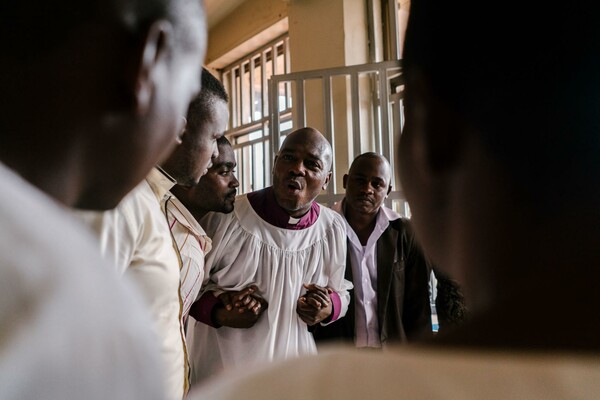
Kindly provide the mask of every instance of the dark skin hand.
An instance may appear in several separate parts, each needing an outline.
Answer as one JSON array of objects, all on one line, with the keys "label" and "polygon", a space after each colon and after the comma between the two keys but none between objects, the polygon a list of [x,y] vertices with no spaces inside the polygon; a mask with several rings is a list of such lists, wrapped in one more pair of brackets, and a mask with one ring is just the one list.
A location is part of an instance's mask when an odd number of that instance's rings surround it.
[{"label": "dark skin hand", "polygon": [[321,322],[329,317],[333,311],[332,303],[330,297],[330,293],[333,293],[332,289],[326,287],[322,287],[315,284],[304,284],[304,286],[307,290],[307,293],[299,298],[297,302],[297,312],[302,320],[308,325],[311,326]]},{"label": "dark skin hand", "polygon": [[216,308],[213,316],[216,322],[221,325],[234,328],[247,329],[255,325],[264,311],[268,308],[268,303],[258,292],[258,288],[255,284],[238,291],[229,291],[222,293],[219,297],[223,305]]}]

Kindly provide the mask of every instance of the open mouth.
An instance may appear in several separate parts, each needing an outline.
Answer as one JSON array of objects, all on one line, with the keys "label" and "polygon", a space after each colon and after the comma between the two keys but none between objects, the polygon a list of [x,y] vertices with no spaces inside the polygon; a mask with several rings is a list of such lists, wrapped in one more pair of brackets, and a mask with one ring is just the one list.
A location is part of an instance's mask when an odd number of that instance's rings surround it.
[{"label": "open mouth", "polygon": [[300,183],[294,180],[290,180],[287,185],[288,189],[293,190],[301,190],[301,187]]}]

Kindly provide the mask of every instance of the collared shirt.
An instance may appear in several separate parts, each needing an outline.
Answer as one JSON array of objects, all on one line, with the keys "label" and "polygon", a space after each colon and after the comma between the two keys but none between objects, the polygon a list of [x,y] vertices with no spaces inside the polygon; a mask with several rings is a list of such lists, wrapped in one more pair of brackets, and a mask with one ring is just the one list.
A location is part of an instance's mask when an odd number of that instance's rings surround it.
[{"label": "collared shirt", "polygon": [[208,273],[205,269],[204,256],[211,250],[212,244],[210,239],[195,218],[179,200],[174,195],[168,195],[163,199],[166,206],[168,224],[181,256],[182,264],[182,268],[180,274],[180,292],[183,305],[182,316],[184,327],[192,304],[197,300],[198,294],[203,283],[208,277]]},{"label": "collared shirt", "polygon": [[0,398],[5,400],[28,399],[150,399],[157,400],[165,398],[160,371],[161,366],[157,340],[153,334],[150,319],[139,295],[127,280],[118,278],[100,254],[96,238],[68,210],[0,163],[0,287]]},{"label": "collared shirt", "polygon": [[383,233],[388,227],[390,222],[401,217],[392,210],[382,205],[376,217],[375,227],[368,240],[366,246],[362,245],[357,235],[347,221],[344,214],[345,208],[345,199],[333,205],[332,209],[342,215],[346,223],[347,233],[350,245],[348,247],[350,257],[355,295],[355,343],[357,347],[381,347],[379,329],[377,295],[377,242]]},{"label": "collared shirt", "polygon": [[264,220],[274,226],[286,229],[297,230],[305,229],[313,225],[318,219],[320,211],[320,205],[315,201],[312,202],[309,210],[306,214],[299,218],[292,218],[276,201],[273,188],[272,186],[248,194],[247,198],[255,212]]},{"label": "collared shirt", "polygon": [[116,267],[118,271],[130,277],[142,293],[153,318],[160,341],[164,364],[164,370],[169,398],[181,400],[188,386],[187,359],[183,326],[181,322],[182,308],[179,290],[180,276],[180,263],[179,256],[169,229],[161,202],[175,182],[155,167],[145,180],[126,196],[116,209],[102,213],[85,213],[84,218],[99,236],[102,251]]}]

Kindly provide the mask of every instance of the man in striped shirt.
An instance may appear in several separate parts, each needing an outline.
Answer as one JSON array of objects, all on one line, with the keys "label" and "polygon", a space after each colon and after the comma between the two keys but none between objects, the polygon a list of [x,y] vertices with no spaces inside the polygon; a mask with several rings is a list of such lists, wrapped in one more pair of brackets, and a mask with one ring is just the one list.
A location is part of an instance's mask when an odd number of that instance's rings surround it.
[{"label": "man in striped shirt", "polygon": [[[210,211],[225,213],[232,212],[239,182],[234,174],[237,165],[234,152],[228,139],[224,137],[217,140],[219,156],[213,160],[212,166],[202,178],[197,186],[191,187],[177,185],[170,191],[175,195],[167,203],[167,217],[171,231],[179,249],[182,260],[181,281],[180,288],[183,305],[183,320],[186,325],[186,338],[191,370],[191,385],[198,381],[195,376],[198,363],[202,363],[202,359],[196,355],[201,354],[198,348],[199,343],[195,338],[195,326],[203,322],[198,322],[194,317],[198,318],[202,310],[200,303],[195,301],[199,298],[200,289],[209,277],[209,271],[205,269],[204,256],[211,250],[212,244],[198,221]],[[251,318],[254,313],[246,312],[240,312],[240,307],[232,308],[226,313],[232,318]],[[248,306],[255,306],[257,302],[248,294],[245,299],[252,302]],[[192,318],[188,323],[188,316]]]},{"label": "man in striped shirt", "polygon": [[189,187],[180,185],[175,186],[170,190],[174,195],[167,202],[167,213],[168,223],[179,250],[182,261],[180,291],[183,304],[182,320],[185,324],[191,308],[196,300],[203,282],[208,276],[208,271],[204,271],[204,257],[212,248],[211,240],[206,234],[198,221],[210,211],[228,213],[233,211],[234,203],[239,183],[235,175],[236,160],[230,142],[224,136],[217,140],[219,156],[212,161],[212,165],[201,179],[198,185]]}]

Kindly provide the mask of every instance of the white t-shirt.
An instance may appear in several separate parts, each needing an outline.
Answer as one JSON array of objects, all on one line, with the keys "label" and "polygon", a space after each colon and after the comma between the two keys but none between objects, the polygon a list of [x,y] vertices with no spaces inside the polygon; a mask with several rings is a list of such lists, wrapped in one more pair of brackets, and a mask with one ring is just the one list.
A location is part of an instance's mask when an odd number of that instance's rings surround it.
[{"label": "white t-shirt", "polygon": [[235,370],[190,393],[189,400],[237,400],[303,400],[307,399],[348,400],[376,399],[381,400],[445,400],[570,399],[584,400],[598,399],[600,395],[600,355],[534,354],[501,352],[432,350],[404,348],[378,352],[349,348],[324,350],[317,356],[307,356],[283,362],[267,364],[253,370]]},{"label": "white t-shirt", "polygon": [[0,180],[2,187],[0,194],[0,398],[4,400],[15,399],[165,399],[164,390],[159,369],[160,363],[157,340],[152,333],[150,320],[135,290],[124,280],[118,278],[113,269],[107,266],[100,256],[97,245],[88,230],[65,208],[0,164]]}]

